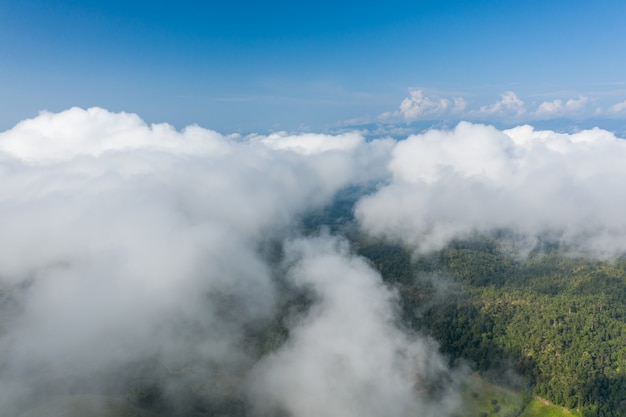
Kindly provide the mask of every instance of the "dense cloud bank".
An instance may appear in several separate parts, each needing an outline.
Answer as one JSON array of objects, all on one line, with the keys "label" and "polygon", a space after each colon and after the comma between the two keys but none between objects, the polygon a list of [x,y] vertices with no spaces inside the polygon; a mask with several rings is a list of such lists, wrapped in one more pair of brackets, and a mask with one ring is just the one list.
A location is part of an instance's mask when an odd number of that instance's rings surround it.
[{"label": "dense cloud bank", "polygon": [[626,219],[623,215],[626,197],[626,142],[607,131],[594,129],[571,134],[562,134],[549,131],[537,131],[527,125],[501,131],[489,126],[461,123],[455,129],[448,131],[434,130],[411,136],[394,147],[388,167],[393,179],[372,195],[364,197],[356,206],[356,215],[365,231],[373,235],[401,241],[424,251],[442,248],[453,239],[504,229],[514,233],[532,247],[540,239],[561,243],[574,252],[609,258],[626,252]]},{"label": "dense cloud bank", "polygon": [[[37,398],[78,392],[110,392],[111,381],[105,376],[117,369],[129,368],[128,380],[140,374],[158,382],[165,398],[183,403],[183,391],[188,387],[246,400],[246,413],[262,415],[324,416],[449,415],[458,404],[453,377],[431,340],[406,333],[397,323],[395,294],[367,262],[351,253],[347,240],[322,233],[312,237],[300,237],[299,221],[310,212],[332,203],[335,193],[354,184],[373,191],[356,202],[355,214],[362,231],[425,251],[444,247],[451,239],[507,228],[530,244],[546,236],[587,254],[614,256],[626,251],[626,163],[626,142],[599,128],[565,135],[524,126],[504,131],[487,126],[461,123],[452,131],[434,130],[399,141],[384,138],[367,142],[358,132],[335,135],[281,133],[232,138],[193,125],[179,132],[168,125],[146,125],[137,115],[76,108],[57,114],[44,113],[0,134],[0,370],[0,408],[18,416]],[[310,295],[310,305],[284,322],[289,335],[262,355],[252,352],[245,339],[285,316],[284,286]],[[135,371],[143,363],[158,364],[154,370]],[[116,380],[115,386],[134,382]]]},{"label": "dense cloud bank", "polygon": [[[166,125],[147,125],[135,115],[111,113],[102,109],[74,109],[58,114],[44,113],[0,134],[0,282],[2,318],[0,332],[0,409],[17,416],[47,399],[70,394],[116,393],[112,385],[144,390],[138,398],[150,397],[150,387],[143,387],[137,378],[156,382],[168,415],[184,414],[189,391],[205,393],[218,403],[225,398],[248,399],[251,412],[264,413],[282,409],[297,417],[313,413],[305,399],[314,392],[328,416],[340,410],[372,416],[383,415],[383,409],[363,409],[356,401],[366,395],[395,402],[404,412],[426,402],[415,395],[414,384],[420,373],[436,368],[445,375],[436,347],[428,341],[408,338],[394,323],[395,299],[378,274],[333,237],[308,238],[292,241],[300,217],[331,202],[335,192],[350,184],[367,183],[385,176],[391,141],[365,142],[359,134],[290,136],[283,134],[234,140],[195,126],[179,132]],[[274,354],[260,361],[245,340],[280,317],[284,284],[299,291],[314,292],[313,304],[289,328],[291,336]],[[343,389],[327,389],[341,383]]]}]

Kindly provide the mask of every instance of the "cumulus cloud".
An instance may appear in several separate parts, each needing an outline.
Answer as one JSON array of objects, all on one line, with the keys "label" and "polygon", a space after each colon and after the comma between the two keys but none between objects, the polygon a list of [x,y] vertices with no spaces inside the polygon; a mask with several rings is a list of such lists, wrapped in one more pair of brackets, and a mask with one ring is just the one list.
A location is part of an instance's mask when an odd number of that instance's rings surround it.
[{"label": "cumulus cloud", "polygon": [[626,100],[623,101],[618,103],[613,104],[609,109],[609,112],[613,114],[619,114],[624,113],[624,112],[626,109]]},{"label": "cumulus cloud", "polygon": [[468,104],[467,100],[462,97],[455,97],[453,100],[454,105],[453,108],[455,112],[462,112],[467,108]]},{"label": "cumulus cloud", "polygon": [[626,108],[626,102],[619,102],[607,107],[599,105],[600,98],[581,94],[570,99],[555,98],[539,103],[536,108],[531,109],[518,94],[512,91],[507,91],[500,95],[500,99],[490,104],[479,106],[472,106],[472,101],[462,96],[427,94],[423,89],[410,89],[408,97],[404,98],[400,104],[398,110],[381,113],[376,119],[378,122],[386,124],[403,122],[428,121],[437,120],[441,122],[452,121],[471,121],[483,123],[529,123],[567,117],[579,120],[586,120],[600,116],[612,118],[621,115]]},{"label": "cumulus cloud", "polygon": [[573,134],[561,134],[551,131],[538,131],[527,125],[500,131],[493,127],[462,122],[451,131],[435,130],[412,136],[396,145],[389,166],[393,180],[371,196],[364,197],[356,208],[356,214],[364,230],[373,235],[401,241],[422,250],[440,249],[453,239],[500,229],[509,229],[529,238],[537,238],[546,234],[578,251],[599,256],[614,256],[626,251],[626,222],[620,212],[626,201],[625,175],[626,141],[615,137],[612,133],[597,128]]},{"label": "cumulus cloud", "polygon": [[493,104],[486,106],[482,106],[480,109],[480,113],[489,115],[506,116],[513,116],[517,117],[526,113],[526,109],[522,100],[512,91],[508,91],[501,95],[501,99]]},{"label": "cumulus cloud", "polygon": [[560,99],[558,99],[551,101],[542,102],[538,107],[535,114],[540,117],[572,116],[580,115],[581,113],[586,107],[589,102],[589,97],[581,96],[576,99],[570,99],[564,102]]},{"label": "cumulus cloud", "polygon": [[[241,406],[263,411],[281,409],[295,416],[311,415],[309,392],[323,399],[315,409],[373,416],[383,415],[383,406],[394,404],[399,413],[439,409],[443,416],[457,404],[453,392],[442,391],[427,397],[416,388],[432,378],[450,378],[431,341],[405,335],[395,324],[394,295],[364,261],[350,254],[345,242],[328,237],[292,240],[299,217],[330,202],[338,189],[388,177],[386,165],[395,142],[387,140],[365,142],[359,134],[327,135],[274,135],[232,139],[196,126],[177,131],[168,125],[148,125],[135,115],[76,108],[60,113],[43,113],[0,134],[0,308],[0,385],[0,408],[10,416],[55,404],[57,415],[69,412],[55,399],[92,393],[93,407],[103,406],[97,394],[119,395],[124,386],[144,389],[154,398],[154,385],[169,404],[164,415],[185,414],[202,398],[213,404],[255,401]],[[259,361],[250,344],[250,334],[272,325],[281,314],[284,279],[300,291],[314,290],[314,305],[289,326],[291,336],[275,354]],[[276,268],[279,247],[285,247],[284,266]],[[289,391],[279,392],[265,389],[288,387]]]},{"label": "cumulus cloud", "polygon": [[440,118],[460,113],[467,107],[467,101],[461,97],[444,98],[425,95],[423,90],[419,89],[409,90],[409,97],[405,98],[401,103],[398,111],[385,113],[379,116],[379,119],[384,121],[389,120],[393,120],[399,117],[408,122],[423,119],[433,119]]},{"label": "cumulus cloud", "polygon": [[410,92],[410,97],[404,99],[400,105],[400,111],[406,120],[414,120],[429,114],[437,114],[446,111],[451,103],[447,99],[443,99],[434,100],[424,95],[422,90],[414,90]]},{"label": "cumulus cloud", "polygon": [[565,104],[565,108],[569,110],[579,110],[585,107],[585,105],[589,102],[589,98],[584,96],[581,96],[577,99],[571,99],[567,100]]},{"label": "cumulus cloud", "polygon": [[73,108],[59,113],[42,112],[38,117],[22,121],[10,130],[0,134],[0,152],[4,152],[29,162],[35,162],[70,159],[78,155],[98,156],[108,151],[123,151],[143,149],[161,150],[179,154],[217,153],[227,151],[222,137],[215,132],[194,126],[188,127],[181,133],[175,131],[173,127],[167,124],[155,124],[148,126],[135,114],[109,112],[101,108],[91,108],[86,110],[79,108]]},{"label": "cumulus cloud", "polygon": [[541,103],[538,108],[537,111],[538,114],[549,114],[549,115],[561,112],[563,109],[563,105],[562,100],[558,99],[553,101],[545,102]]}]

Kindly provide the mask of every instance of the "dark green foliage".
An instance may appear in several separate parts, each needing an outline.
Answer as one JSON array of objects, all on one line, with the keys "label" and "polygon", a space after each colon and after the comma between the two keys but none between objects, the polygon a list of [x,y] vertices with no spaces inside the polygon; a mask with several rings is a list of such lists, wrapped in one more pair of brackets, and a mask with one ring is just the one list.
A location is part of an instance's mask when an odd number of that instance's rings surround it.
[{"label": "dark green foliage", "polygon": [[[511,366],[528,380],[534,393],[560,405],[580,410],[583,416],[626,416],[626,261],[605,262],[569,257],[550,246],[546,251],[535,251],[526,259],[520,260],[501,247],[497,238],[476,238],[471,240],[454,242],[442,251],[412,259],[406,250],[379,242],[360,241],[359,252],[370,259],[381,272],[386,281],[398,287],[402,302],[404,320],[409,326],[433,336],[440,343],[442,352],[448,355],[452,364],[461,359],[468,361],[477,370],[482,372]],[[437,279],[446,281],[447,292],[439,289]],[[497,414],[497,403],[492,411]]]},{"label": "dark green foliage", "polygon": [[354,206],[360,197],[376,188],[376,184],[368,184],[360,186],[349,186],[339,191],[335,196],[332,204],[308,213],[302,220],[302,228],[305,233],[318,233],[321,226],[327,228],[332,232],[341,231],[350,235],[350,231],[354,217]]}]

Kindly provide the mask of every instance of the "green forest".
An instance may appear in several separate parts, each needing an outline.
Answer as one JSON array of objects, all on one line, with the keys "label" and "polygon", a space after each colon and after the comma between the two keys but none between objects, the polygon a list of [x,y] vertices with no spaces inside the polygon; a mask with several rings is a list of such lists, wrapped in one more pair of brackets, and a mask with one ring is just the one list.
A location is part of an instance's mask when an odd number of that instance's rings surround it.
[{"label": "green forest", "polygon": [[516,386],[550,402],[576,411],[583,416],[626,416],[626,260],[600,261],[568,256],[556,247],[534,252],[523,258],[512,252],[502,240],[494,237],[477,237],[454,242],[445,249],[425,256],[413,256],[405,248],[364,239],[358,243],[359,253],[367,257],[381,272],[385,280],[398,288],[402,306],[402,317],[408,327],[430,335],[437,340],[452,365],[464,361],[474,370],[497,384],[508,384],[500,376],[511,370],[522,377]]}]

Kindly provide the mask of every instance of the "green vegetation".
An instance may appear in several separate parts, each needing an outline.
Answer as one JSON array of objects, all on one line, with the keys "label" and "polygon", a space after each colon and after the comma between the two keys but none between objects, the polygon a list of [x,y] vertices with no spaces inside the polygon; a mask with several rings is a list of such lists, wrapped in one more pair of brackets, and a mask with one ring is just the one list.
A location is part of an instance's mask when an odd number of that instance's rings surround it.
[{"label": "green vegetation", "polygon": [[524,377],[534,394],[561,406],[578,410],[582,416],[626,416],[626,260],[604,262],[566,256],[556,248],[533,253],[524,259],[516,258],[499,239],[482,237],[466,241],[455,242],[442,251],[413,259],[405,249],[375,241],[361,240],[358,244],[359,252],[370,259],[383,275],[386,281],[398,287],[402,301],[404,321],[411,327],[435,337],[452,365],[460,360],[469,362],[474,369],[488,376],[490,370],[512,369]]},{"label": "green vegetation", "polygon": [[535,399],[529,403],[519,417],[576,417],[579,415],[577,413],[559,406],[554,405],[549,403],[544,400]]},{"label": "green vegetation", "polygon": [[527,402],[526,396],[519,391],[515,391],[487,382],[475,374],[468,382],[463,394],[463,410],[458,417],[517,417],[524,409]]}]

